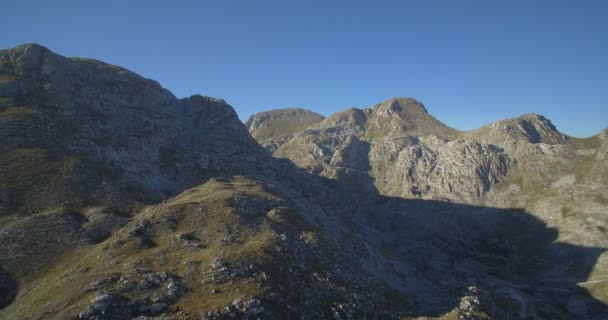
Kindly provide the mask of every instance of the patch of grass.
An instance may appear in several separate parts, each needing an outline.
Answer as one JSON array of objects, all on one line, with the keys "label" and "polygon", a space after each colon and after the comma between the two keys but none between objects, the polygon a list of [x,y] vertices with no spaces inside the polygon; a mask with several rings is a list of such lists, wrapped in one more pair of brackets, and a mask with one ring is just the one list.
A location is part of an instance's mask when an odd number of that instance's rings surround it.
[{"label": "patch of grass", "polygon": [[[314,272],[322,275],[327,268],[324,261],[316,258],[307,259],[308,270],[297,278],[285,268],[298,265],[293,259],[299,252],[300,245],[278,252],[277,248],[286,242],[279,235],[286,234],[289,241],[302,241],[312,246],[311,251],[323,250],[320,256],[330,256],[335,248],[324,239],[320,242],[318,230],[307,224],[298,211],[284,206],[285,202],[261,183],[241,177],[227,179],[211,179],[204,184],[186,191],[176,197],[145,208],[134,216],[133,220],[104,241],[95,245],[75,244],[73,250],[61,255],[60,261],[47,265],[37,274],[20,279],[21,289],[15,303],[0,312],[0,318],[72,318],[86,307],[93,296],[99,292],[116,290],[116,284],[86,292],[92,281],[106,278],[113,273],[126,276],[133,275],[135,268],[144,268],[154,272],[171,272],[180,276],[180,280],[189,290],[170,308],[183,310],[188,315],[198,316],[202,311],[220,310],[237,298],[244,296],[263,298],[269,292],[279,293],[290,303],[301,300],[301,289],[292,293],[285,286],[295,282],[304,287]],[[254,273],[244,276],[232,276],[230,281],[217,281],[210,277],[214,270],[211,265],[216,258],[232,266],[246,267]],[[123,294],[132,299],[148,298],[152,292],[135,290]],[[325,287],[314,292],[328,293],[337,299],[342,293],[341,281],[337,290]],[[182,241],[184,233],[203,245],[194,249]],[[141,233],[154,243],[154,247],[142,247],[137,245]],[[146,231],[133,233],[145,219]],[[287,314],[276,314],[278,318],[288,318],[293,312]],[[271,280],[263,280],[262,270]],[[221,242],[227,237],[234,239],[227,243]]]},{"label": "patch of grass", "polygon": [[13,98],[5,97],[0,97],[0,103],[10,103],[14,100]]},{"label": "patch of grass", "polygon": [[576,177],[577,181],[583,181],[589,174],[592,170],[596,162],[595,161],[595,157],[591,156],[587,156],[580,159],[576,165],[574,169],[574,173]]},{"label": "patch of grass", "polygon": [[566,218],[571,217],[577,215],[568,207],[562,207],[561,212],[561,214],[562,218]]},{"label": "patch of grass", "polygon": [[0,188],[7,190],[12,194],[19,194],[17,198],[13,199],[15,208],[21,208],[21,212],[30,208],[40,209],[55,206],[64,200],[70,198],[76,201],[79,197],[73,193],[73,187],[79,185],[71,180],[77,172],[78,162],[77,158],[66,156],[58,157],[52,152],[46,149],[36,148],[14,149],[0,153]]},{"label": "patch of grass", "polygon": [[598,136],[596,136],[598,135],[586,138],[582,138],[568,137],[567,144],[576,150],[582,150],[598,148],[600,144],[600,140]]},{"label": "patch of grass", "polygon": [[4,84],[9,83],[15,81],[19,79],[17,76],[9,74],[0,74],[0,84]]},{"label": "patch of grass", "polygon": [[596,194],[594,197],[594,201],[601,205],[608,206],[608,198],[601,194]]},{"label": "patch of grass", "polygon": [[608,304],[608,280],[604,280],[606,281],[597,281],[585,284],[582,286],[588,293],[590,295],[597,300],[605,304]]},{"label": "patch of grass", "polygon": [[35,114],[37,112],[30,106],[12,106],[0,112],[0,119],[5,120],[13,119],[18,118],[22,118],[29,117]]}]

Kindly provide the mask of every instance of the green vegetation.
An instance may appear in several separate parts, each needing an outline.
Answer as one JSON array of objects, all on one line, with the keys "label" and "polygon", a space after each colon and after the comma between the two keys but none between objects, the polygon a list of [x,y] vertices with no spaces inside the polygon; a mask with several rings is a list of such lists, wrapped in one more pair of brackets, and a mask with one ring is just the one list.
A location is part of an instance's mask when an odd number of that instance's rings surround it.
[{"label": "green vegetation", "polygon": [[[84,292],[92,281],[115,273],[126,274],[133,272],[133,266],[149,268],[155,272],[169,271],[184,275],[192,274],[198,277],[182,279],[188,283],[189,290],[175,306],[187,312],[195,313],[201,310],[220,310],[240,296],[258,296],[270,289],[256,280],[236,278],[232,281],[223,283],[201,283],[200,275],[205,273],[216,258],[232,265],[254,265],[262,267],[266,272],[279,274],[282,266],[289,265],[285,258],[271,254],[277,240],[277,234],[273,229],[280,225],[295,230],[303,230],[306,238],[314,242],[316,238],[314,230],[308,227],[295,211],[287,209],[268,217],[258,208],[249,208],[244,212],[236,209],[230,199],[249,199],[260,203],[276,201],[277,197],[269,192],[260,184],[241,177],[229,180],[212,179],[158,206],[145,208],[135,222],[123,228],[107,240],[97,245],[82,245],[61,255],[54,266],[41,268],[39,272],[23,281],[18,300],[27,297],[28,303],[16,303],[1,312],[6,315],[17,313],[28,318],[33,317],[44,311],[59,318],[66,318],[82,310],[93,296]],[[130,232],[138,222],[144,219],[152,221],[153,229],[150,240],[157,245],[146,249],[139,248]],[[190,234],[205,245],[200,251],[181,245],[176,236],[180,234]],[[234,238],[235,245],[223,245],[218,240],[227,237]],[[126,295],[133,299],[143,298],[146,292]],[[213,294],[212,289],[223,294]],[[27,305],[27,309],[17,307]],[[63,306],[67,301],[70,307]]]},{"label": "green vegetation", "polygon": [[583,284],[581,287],[589,293],[592,297],[601,302],[608,305],[608,280],[599,280]]},{"label": "green vegetation", "polygon": [[10,74],[2,73],[0,73],[0,84],[4,84],[9,83],[15,81],[19,79],[18,76]]},{"label": "green vegetation", "polygon": [[608,206],[608,198],[601,194],[596,194],[594,197],[594,201],[599,204],[606,206]]},{"label": "green vegetation", "polygon": [[0,112],[0,121],[6,121],[19,117],[25,117],[29,116],[35,112],[31,106],[11,106]]},{"label": "green vegetation", "polygon": [[5,97],[0,97],[0,104],[13,102],[14,99],[13,98]]},{"label": "green vegetation", "polygon": [[586,138],[582,138],[568,137],[567,144],[576,150],[582,150],[598,148],[600,144],[600,140],[598,136],[596,136],[598,135]]},{"label": "green vegetation", "polygon": [[13,199],[15,207],[20,207],[21,211],[36,210],[56,207],[61,203],[69,198],[71,202],[78,202],[79,197],[74,189],[74,178],[79,166],[77,159],[69,156],[57,157],[49,150],[37,148],[29,149],[15,149],[0,153],[0,188],[20,196]]},{"label": "green vegetation", "polygon": [[593,169],[596,163],[595,157],[593,156],[584,156],[586,157],[581,157],[578,161],[574,170],[574,173],[577,179],[577,180],[582,181],[587,178]]}]

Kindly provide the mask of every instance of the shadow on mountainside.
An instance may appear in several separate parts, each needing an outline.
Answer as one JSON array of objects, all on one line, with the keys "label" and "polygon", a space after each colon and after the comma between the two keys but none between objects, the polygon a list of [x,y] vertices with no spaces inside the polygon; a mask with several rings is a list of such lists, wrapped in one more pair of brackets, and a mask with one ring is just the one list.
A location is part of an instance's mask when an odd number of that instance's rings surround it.
[{"label": "shadow on mountainside", "polygon": [[599,258],[607,249],[603,247],[587,247],[559,241],[559,231],[550,227],[532,213],[522,209],[508,209],[461,204],[447,201],[399,198],[379,195],[373,180],[366,172],[365,163],[355,168],[339,168],[334,173],[335,180],[309,174],[286,160],[278,160],[284,163],[283,170],[276,178],[294,182],[291,187],[313,195],[308,199],[322,199],[361,235],[376,254],[362,263],[372,266],[369,270],[374,276],[402,293],[403,305],[411,305],[412,299],[418,310],[406,310],[412,316],[439,316],[454,312],[456,308],[467,309],[467,297],[472,295],[483,303],[484,313],[494,319],[523,319],[527,318],[558,319],[582,318],[599,319],[608,314],[608,305],[596,299],[577,283],[587,281]]},{"label": "shadow on mountainside", "polygon": [[[331,175],[335,180],[307,173],[287,160],[281,159],[289,169],[280,175],[291,178],[299,176],[300,184],[293,188],[302,188],[302,181],[310,181],[310,185],[326,185],[307,190],[329,203],[348,201],[346,205],[334,204],[343,219],[352,223],[375,253],[369,269],[374,276],[404,294],[404,306],[413,300],[419,309],[410,316],[439,316],[454,312],[457,307],[465,312],[481,312],[498,319],[569,319],[573,318],[602,319],[608,314],[608,305],[596,299],[577,283],[587,281],[600,256],[608,249],[604,247],[587,247],[559,241],[559,230],[548,227],[545,222],[526,210],[476,206],[438,200],[408,199],[380,195],[369,172],[369,164],[358,162],[352,157],[345,157],[344,167],[335,168]],[[472,295],[483,303],[484,310],[470,310],[476,307],[464,298]],[[328,187],[333,191],[329,194],[322,194]],[[361,150],[370,151],[363,145]]]},{"label": "shadow on mountainside", "polygon": [[9,305],[15,299],[18,289],[18,285],[16,280],[10,274],[0,267],[0,310],[5,307]]},{"label": "shadow on mountainside", "polygon": [[[481,310],[493,318],[534,318],[551,319],[581,317],[592,319],[608,314],[608,306],[597,300],[577,284],[587,280],[600,255],[605,252],[606,248],[580,246],[558,241],[558,231],[547,227],[544,222],[524,210],[472,206],[442,201],[381,197],[372,205],[359,211],[354,222],[379,253],[376,275],[393,287],[415,301],[419,308],[415,316],[441,316],[457,308],[464,308],[461,297],[473,295],[486,304]],[[472,295],[471,290],[478,292]]]}]

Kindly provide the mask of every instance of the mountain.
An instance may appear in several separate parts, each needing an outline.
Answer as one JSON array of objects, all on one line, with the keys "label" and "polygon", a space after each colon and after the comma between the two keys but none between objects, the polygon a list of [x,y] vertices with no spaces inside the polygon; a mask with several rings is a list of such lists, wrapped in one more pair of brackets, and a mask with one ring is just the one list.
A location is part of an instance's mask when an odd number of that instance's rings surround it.
[{"label": "mountain", "polygon": [[[34,43],[0,52],[2,81],[0,92],[2,98],[1,167],[0,187],[2,201],[0,243],[0,287],[3,293],[0,318],[26,319],[35,318],[127,319],[168,313],[178,317],[223,317],[227,314],[256,315],[266,308],[265,314],[280,318],[287,312],[321,304],[312,315],[324,312],[335,301],[347,301],[347,295],[361,292],[359,309],[377,313],[385,310],[370,304],[383,301],[382,285],[346,267],[336,269],[337,264],[354,265],[345,245],[339,250],[331,249],[346,232],[335,232],[342,224],[335,211],[331,216],[325,210],[339,210],[341,204],[322,196],[332,183],[305,174],[289,163],[272,159],[251,137],[230,106],[220,99],[198,96],[179,100],[158,84],[119,67],[88,59],[66,58]],[[332,237],[322,240],[321,225],[324,230],[333,230]],[[310,296],[309,305],[297,304],[301,296]],[[276,307],[261,306],[263,302],[275,301]],[[289,285],[299,286],[300,290],[292,292]],[[286,283],[275,279],[292,279]]]},{"label": "mountain", "polygon": [[208,171],[254,171],[266,157],[236,118],[234,110],[222,100],[199,96],[179,100],[158,84],[119,67],[88,59],[70,59],[57,55],[38,45],[32,44],[0,52],[1,66],[0,70],[2,103],[2,147],[3,189],[0,198],[13,200],[3,206],[4,210],[35,211],[69,202],[77,206],[97,201],[122,208],[135,201],[149,203],[174,195],[204,179]]},{"label": "mountain", "polygon": [[[478,206],[502,208],[522,208],[546,224],[548,228],[559,230],[558,239],[585,246],[605,248],[607,216],[605,215],[608,196],[605,154],[607,146],[606,130],[595,136],[583,139],[571,137],[562,133],[545,117],[535,114],[526,114],[516,118],[499,121],[475,130],[463,132],[449,128],[431,116],[421,104],[410,98],[398,98],[389,100],[367,109],[351,109],[331,115],[325,120],[299,132],[272,153],[275,157],[286,158],[311,173],[341,182],[355,194],[367,194],[376,192],[384,196],[406,199],[422,199],[446,201]],[[581,283],[582,287],[597,293],[607,286],[602,277],[605,272],[608,259],[604,254],[596,256],[587,259],[597,259],[591,280]]]},{"label": "mountain", "polygon": [[471,202],[489,190],[490,184],[497,182],[499,177],[505,175],[512,160],[501,149],[494,146],[473,141],[458,139],[463,133],[448,127],[429,114],[424,106],[416,100],[407,98],[394,98],[366,109],[351,109],[331,115],[326,119],[299,132],[273,152],[274,156],[286,158],[312,173],[328,177],[348,175],[374,181],[374,187],[383,194],[408,198],[419,197],[434,199],[450,198]]},{"label": "mountain", "polygon": [[301,109],[275,110],[252,116],[245,125],[239,121],[233,108],[221,99],[199,96],[179,99],[157,83],[119,67],[95,60],[63,57],[35,43],[0,51],[0,318],[13,319],[458,319],[576,318],[601,319],[608,313],[606,289],[607,256],[606,133],[584,140],[561,135],[544,117],[531,115],[479,129],[481,133],[457,131],[440,123],[415,99],[395,98],[366,109],[351,109],[326,117]]}]

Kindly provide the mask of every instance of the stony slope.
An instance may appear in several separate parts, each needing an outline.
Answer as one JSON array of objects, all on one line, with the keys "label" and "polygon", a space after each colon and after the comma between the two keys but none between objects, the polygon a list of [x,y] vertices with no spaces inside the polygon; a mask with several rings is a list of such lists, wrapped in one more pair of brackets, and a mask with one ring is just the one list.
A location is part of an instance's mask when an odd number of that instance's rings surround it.
[{"label": "stony slope", "polygon": [[379,314],[392,304],[380,295],[382,285],[362,275],[344,249],[332,238],[326,238],[322,230],[302,219],[302,211],[298,212],[295,205],[280,195],[281,191],[268,189],[263,182],[240,177],[214,179],[157,205],[146,208],[108,238],[97,244],[84,239],[60,261],[47,269],[34,281],[23,281],[16,301],[1,312],[5,315],[28,319],[42,314],[48,318],[66,319],[78,314],[80,319],[128,319],[132,317],[170,314],[179,319],[227,318],[232,312],[239,317],[250,318],[263,314],[265,318],[283,319],[292,314],[308,314],[308,318],[331,317],[332,308],[349,308],[344,312]]},{"label": "stony slope", "polygon": [[[579,142],[569,138],[553,145],[529,142],[516,153],[491,143],[474,141],[434,119],[421,104],[411,99],[393,99],[366,110],[351,109],[316,122],[299,132],[289,127],[291,138],[274,153],[284,152],[294,162],[270,157],[250,136],[232,108],[221,100],[198,96],[180,100],[154,82],[124,69],[98,61],[62,57],[36,44],[0,51],[0,152],[0,200],[0,319],[130,319],[134,318],[183,319],[412,319],[427,318],[460,319],[575,318],[601,319],[607,313],[605,289],[606,264],[605,181],[606,134]],[[520,163],[545,163],[546,159],[565,164],[558,170],[536,170]],[[289,113],[265,123],[290,123]],[[528,210],[506,208],[514,202],[522,202]],[[552,181],[548,191],[538,186],[539,181]],[[570,209],[552,210],[556,202]],[[478,206],[483,202],[504,208]],[[567,177],[574,169],[576,180]]]},{"label": "stony slope", "polygon": [[[309,172],[344,182],[352,191],[368,193],[375,191],[382,195],[411,199],[430,199],[504,208],[524,208],[551,228],[559,230],[558,239],[576,245],[601,248],[608,247],[607,216],[608,182],[606,172],[608,164],[605,160],[606,130],[596,136],[584,139],[574,138],[559,132],[549,120],[537,114],[527,114],[517,118],[503,120],[469,132],[458,132],[436,122],[426,114],[426,110],[419,105],[411,105],[411,99],[391,99],[370,109],[350,109],[330,116],[324,121],[300,132],[273,153],[275,157],[287,158]],[[582,287],[591,286],[591,291],[606,302],[606,273],[608,269],[608,256],[601,254],[594,258],[595,266],[590,272],[589,279],[580,283]],[[379,115],[385,117],[384,123],[391,123],[388,130],[378,132],[378,126],[370,125],[371,119]],[[413,123],[400,128],[399,123]]]}]

